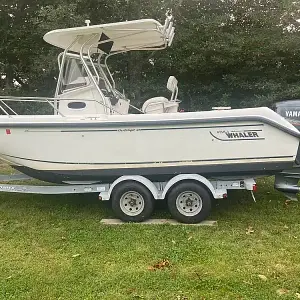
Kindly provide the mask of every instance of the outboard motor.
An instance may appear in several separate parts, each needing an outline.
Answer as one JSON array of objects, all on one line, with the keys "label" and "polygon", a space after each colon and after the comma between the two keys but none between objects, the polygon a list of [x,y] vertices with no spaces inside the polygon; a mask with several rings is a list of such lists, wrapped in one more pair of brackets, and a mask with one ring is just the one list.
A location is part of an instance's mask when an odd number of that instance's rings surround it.
[{"label": "outboard motor", "polygon": [[[297,195],[300,191],[300,187],[298,185],[300,178],[300,165],[299,167],[300,159],[300,149],[299,149],[294,167],[290,170],[286,170],[275,176],[275,183],[274,187],[278,190],[284,193],[289,199],[293,200],[297,200]],[[300,100],[288,100],[275,103],[273,110],[289,122],[296,128],[300,131]]]},{"label": "outboard motor", "polygon": [[275,107],[274,108],[275,112],[282,116],[284,118],[300,131],[300,100],[286,100],[288,101],[283,101],[275,103]]}]

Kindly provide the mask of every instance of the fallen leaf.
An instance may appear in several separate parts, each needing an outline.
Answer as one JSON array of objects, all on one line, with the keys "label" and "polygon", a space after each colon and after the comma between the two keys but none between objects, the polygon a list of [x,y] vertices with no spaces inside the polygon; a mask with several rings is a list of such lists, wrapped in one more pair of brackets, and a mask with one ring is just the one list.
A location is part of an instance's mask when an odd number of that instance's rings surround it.
[{"label": "fallen leaf", "polygon": [[296,296],[299,300],[300,298],[300,293],[295,293]]},{"label": "fallen leaf", "polygon": [[290,228],[286,225],[284,225],[284,229],[288,229]]},{"label": "fallen leaf", "polygon": [[254,231],[253,227],[249,226],[246,230],[246,234],[249,235],[253,233],[254,233]]},{"label": "fallen leaf", "polygon": [[280,296],[286,294],[289,292],[287,289],[279,289],[275,292]]},{"label": "fallen leaf", "polygon": [[71,258],[75,258],[80,256],[80,254],[75,254],[71,256],[73,257]]},{"label": "fallen leaf", "polygon": [[193,237],[194,236],[189,236],[188,239],[188,241],[192,239]]},{"label": "fallen leaf", "polygon": [[146,269],[153,271],[161,269],[164,269],[170,267],[170,263],[169,260],[164,259],[164,260],[161,261],[157,263],[152,266],[150,266]]},{"label": "fallen leaf", "polygon": [[265,275],[259,274],[258,276],[261,280],[266,281],[267,281],[267,277]]},{"label": "fallen leaf", "polygon": [[293,200],[285,200],[285,206],[287,207],[292,201]]},{"label": "fallen leaf", "polygon": [[9,276],[6,278],[7,280],[12,278],[12,276]]},{"label": "fallen leaf", "polygon": [[176,242],[175,239],[174,241],[173,239],[172,242],[175,246]]}]

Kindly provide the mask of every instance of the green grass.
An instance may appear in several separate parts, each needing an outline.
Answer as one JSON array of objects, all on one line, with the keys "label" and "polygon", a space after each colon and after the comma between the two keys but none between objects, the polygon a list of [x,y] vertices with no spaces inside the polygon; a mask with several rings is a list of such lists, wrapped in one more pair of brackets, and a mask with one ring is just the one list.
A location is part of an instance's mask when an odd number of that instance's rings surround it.
[{"label": "green grass", "polygon": [[[298,202],[291,202],[286,206],[284,197],[273,189],[273,180],[263,178],[259,183],[259,191],[256,195],[258,203],[254,203],[249,193],[245,191],[230,192],[229,199],[219,201],[210,218],[219,222],[217,227],[207,227],[127,224],[120,226],[112,226],[100,224],[102,218],[113,217],[109,202],[100,202],[95,195],[44,196],[0,193],[0,299],[170,299],[174,300],[207,299],[297,299],[297,293],[300,293],[300,208]],[[168,259],[171,264],[169,268],[154,271],[147,269],[163,259]],[[157,208],[154,217],[169,217],[164,202],[157,202]],[[250,225],[255,231],[251,234],[245,234]],[[265,275],[267,280],[260,279],[259,275]]]}]

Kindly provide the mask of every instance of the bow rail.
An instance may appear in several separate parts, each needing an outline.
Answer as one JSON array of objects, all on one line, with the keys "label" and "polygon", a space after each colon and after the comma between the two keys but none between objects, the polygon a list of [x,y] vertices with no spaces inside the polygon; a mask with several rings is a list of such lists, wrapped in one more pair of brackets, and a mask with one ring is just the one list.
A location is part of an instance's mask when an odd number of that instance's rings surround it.
[{"label": "bow rail", "polygon": [[[19,102],[28,103],[42,103],[47,104],[52,107],[56,113],[63,117],[67,117],[59,110],[59,108],[54,105],[55,103],[63,101],[73,101],[76,99],[68,98],[60,98],[54,97],[56,98],[48,97],[27,97],[7,96],[0,96],[0,109],[3,113],[9,117],[11,117],[14,115],[20,115],[16,112],[17,108],[13,108],[6,102],[15,103],[21,103]],[[103,103],[100,104],[104,105],[107,108],[119,114],[121,114],[119,112],[115,110],[111,107]],[[98,102],[97,100],[93,99],[84,99],[84,102]],[[33,113],[36,114],[36,112]]]}]

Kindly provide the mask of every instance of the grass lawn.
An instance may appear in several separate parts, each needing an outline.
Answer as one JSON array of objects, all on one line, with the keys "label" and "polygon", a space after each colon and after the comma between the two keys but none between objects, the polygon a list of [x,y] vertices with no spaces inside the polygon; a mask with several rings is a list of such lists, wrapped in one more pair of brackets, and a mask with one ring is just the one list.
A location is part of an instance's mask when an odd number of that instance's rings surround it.
[{"label": "grass lawn", "polygon": [[[100,224],[101,218],[114,217],[110,208],[110,203],[97,201],[97,195],[45,196],[0,193],[0,299],[170,299],[174,300],[209,299],[300,299],[300,208],[297,202],[285,203],[285,198],[273,189],[273,182],[270,178],[259,180],[259,192],[256,193],[257,203],[253,202],[250,193],[243,191],[230,192],[229,199],[219,201],[210,219],[219,221],[217,227],[208,227],[128,224],[119,226],[113,226]],[[164,202],[157,202],[155,217],[169,217]],[[153,270],[155,264],[168,259],[169,266]]]}]

